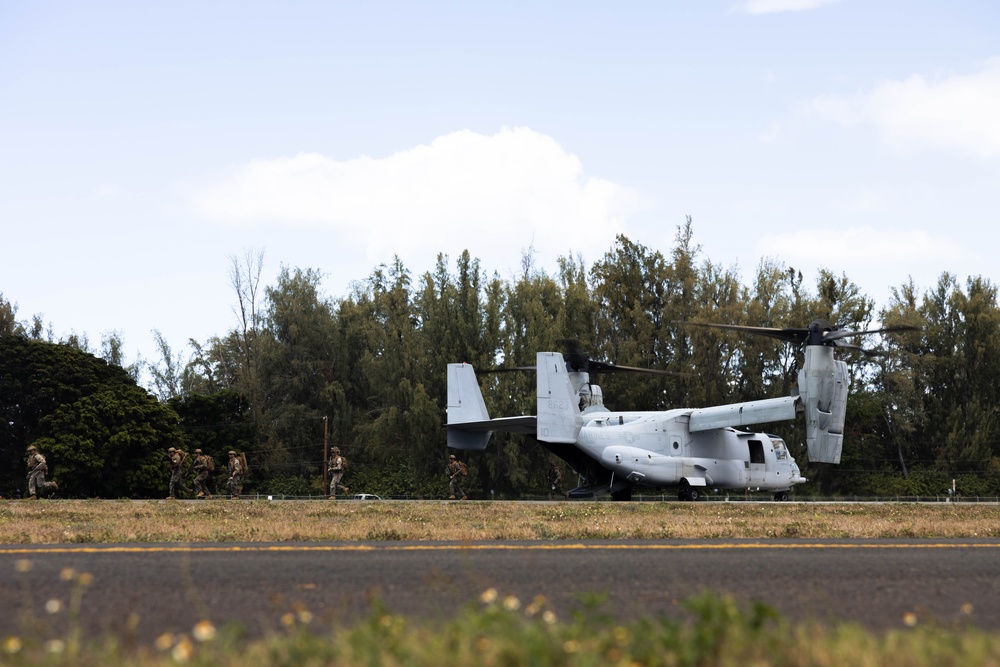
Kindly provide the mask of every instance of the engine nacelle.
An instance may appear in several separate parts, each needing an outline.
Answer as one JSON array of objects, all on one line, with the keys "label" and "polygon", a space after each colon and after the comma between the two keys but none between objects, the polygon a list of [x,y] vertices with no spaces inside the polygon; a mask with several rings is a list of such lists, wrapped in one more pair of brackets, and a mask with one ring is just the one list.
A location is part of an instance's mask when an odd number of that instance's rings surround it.
[{"label": "engine nacelle", "polygon": [[813,462],[830,463],[839,463],[841,457],[849,382],[847,364],[834,358],[834,347],[823,345],[810,345],[805,348],[805,363],[798,375],[799,392],[805,416],[806,440],[809,460]]}]

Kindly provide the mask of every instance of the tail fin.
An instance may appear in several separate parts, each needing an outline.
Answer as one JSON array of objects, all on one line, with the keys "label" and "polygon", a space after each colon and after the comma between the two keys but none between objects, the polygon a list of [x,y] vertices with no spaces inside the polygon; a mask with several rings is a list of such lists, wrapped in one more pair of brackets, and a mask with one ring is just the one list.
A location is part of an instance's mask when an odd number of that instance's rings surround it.
[{"label": "tail fin", "polygon": [[489,415],[473,367],[465,363],[448,363],[447,390],[448,397],[447,410],[448,423],[447,438],[448,447],[467,450],[481,450],[485,449],[492,434],[483,424],[490,421]]},{"label": "tail fin", "polygon": [[[574,386],[574,380],[561,353],[539,351],[536,355],[537,381],[537,439],[544,442],[559,443],[576,443],[582,424],[582,420],[579,405],[579,386]],[[586,382],[585,378],[576,378],[577,381]],[[579,372],[572,375],[584,375]]]},{"label": "tail fin", "polygon": [[799,389],[805,413],[806,443],[810,462],[839,463],[841,457],[849,382],[846,363],[833,358],[834,347],[820,345],[810,345],[805,347],[805,364],[799,372]]}]

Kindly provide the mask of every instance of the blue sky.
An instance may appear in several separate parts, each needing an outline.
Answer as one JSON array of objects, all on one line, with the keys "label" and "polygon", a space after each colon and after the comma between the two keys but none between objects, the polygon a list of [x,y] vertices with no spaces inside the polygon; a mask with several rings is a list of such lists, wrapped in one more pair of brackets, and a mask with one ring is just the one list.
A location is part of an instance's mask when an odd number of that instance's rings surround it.
[{"label": "blue sky", "polygon": [[264,282],[272,285],[281,266],[319,269],[327,295],[337,298],[397,254],[414,275],[433,270],[436,254],[470,251],[488,272],[510,278],[531,246],[538,267],[553,273],[558,255],[580,255],[589,266],[612,247],[616,233],[666,253],[688,214],[705,258],[750,278],[765,256],[801,270],[810,283],[821,267],[856,281],[881,306],[910,277],[925,290],[944,272],[999,280],[997,196],[1000,174],[1000,4],[985,1],[773,0],[566,2],[57,2],[8,0],[0,6],[0,292],[17,306],[20,320],[39,313],[59,337],[85,333],[95,347],[107,331],[121,332],[129,356],[155,357],[152,330],[160,330],[176,351],[235,327],[229,259],[252,247],[265,251]]}]

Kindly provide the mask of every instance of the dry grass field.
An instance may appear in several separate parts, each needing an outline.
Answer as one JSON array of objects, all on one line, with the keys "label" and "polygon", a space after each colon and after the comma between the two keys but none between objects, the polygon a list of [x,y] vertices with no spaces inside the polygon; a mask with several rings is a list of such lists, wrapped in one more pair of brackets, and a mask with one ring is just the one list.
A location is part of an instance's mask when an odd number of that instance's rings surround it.
[{"label": "dry grass field", "polygon": [[173,501],[44,500],[40,501],[0,501],[0,542],[10,544],[177,542],[210,542],[357,541],[376,540],[435,541],[646,539],[1000,538],[1000,505],[979,503],[903,504],[856,504],[708,502],[619,503],[583,501],[561,503],[463,501],[294,501],[241,500]]}]

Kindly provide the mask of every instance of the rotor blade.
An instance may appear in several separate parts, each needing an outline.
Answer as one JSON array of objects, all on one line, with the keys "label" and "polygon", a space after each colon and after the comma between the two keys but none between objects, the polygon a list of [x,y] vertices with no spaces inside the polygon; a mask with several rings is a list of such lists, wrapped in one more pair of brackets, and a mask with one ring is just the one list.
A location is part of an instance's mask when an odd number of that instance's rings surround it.
[{"label": "rotor blade", "polygon": [[832,341],[832,344],[838,349],[854,350],[860,352],[866,356],[884,356],[884,352],[880,350],[868,349],[855,344]]},{"label": "rotor blade", "polygon": [[[593,373],[606,373],[621,372],[642,373],[673,376],[683,376],[682,373],[670,371],[618,365],[602,362],[590,360],[588,363],[588,372]],[[524,372],[537,370],[537,366],[518,366],[516,367],[500,367],[484,369],[475,371],[480,374],[515,372]]]},{"label": "rotor blade", "polygon": [[795,328],[786,328],[782,329],[767,327],[755,327],[749,326],[695,322],[685,322],[684,324],[703,327],[733,330],[761,335],[792,343],[802,343],[808,340],[810,333],[809,329]]},{"label": "rotor blade", "polygon": [[673,376],[683,376],[684,374],[678,372],[647,368],[619,365],[591,360],[589,362],[589,371],[592,373],[606,373],[621,372],[642,373]]},{"label": "rotor blade", "polygon": [[857,331],[847,330],[839,330],[827,332],[824,336],[825,340],[838,340],[844,338],[856,336],[909,331],[913,331],[919,328],[907,325],[888,327],[872,330],[861,330]]},{"label": "rotor blade", "polygon": [[787,328],[783,329],[722,324],[693,322],[685,323],[691,325],[732,330],[766,336],[792,343],[826,344],[844,338],[866,335],[917,330],[916,327],[908,326],[887,327],[873,330],[842,330],[836,329],[825,320],[816,320],[807,328]]},{"label": "rotor blade", "polygon": [[518,366],[514,367],[499,367],[484,369],[476,371],[477,374],[492,373],[519,372],[535,371],[537,367],[535,366]]}]

